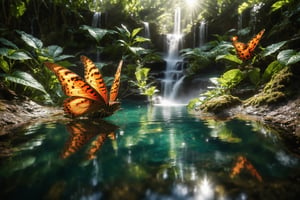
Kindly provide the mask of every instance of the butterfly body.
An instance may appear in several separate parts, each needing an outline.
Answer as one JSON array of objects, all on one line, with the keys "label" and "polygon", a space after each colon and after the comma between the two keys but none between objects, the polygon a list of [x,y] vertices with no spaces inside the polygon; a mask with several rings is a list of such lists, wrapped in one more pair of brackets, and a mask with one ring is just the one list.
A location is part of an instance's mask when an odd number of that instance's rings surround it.
[{"label": "butterfly body", "polygon": [[81,56],[81,60],[85,67],[85,80],[75,73],[70,70],[56,64],[47,62],[45,64],[50,70],[54,72],[61,84],[64,92],[68,97],[64,102],[64,111],[69,115],[75,117],[84,115],[89,114],[93,114],[97,113],[97,117],[106,117],[111,115],[120,108],[120,103],[116,101],[120,83],[120,77],[121,73],[122,61],[120,61],[114,80],[113,84],[111,88],[110,94],[108,94],[106,85],[102,76],[99,70],[93,62],[88,58],[84,56]]},{"label": "butterfly body", "polygon": [[238,37],[236,36],[235,36],[231,39],[232,41],[232,43],[236,51],[237,55],[241,60],[245,61],[251,59],[253,55],[253,53],[261,38],[265,31],[265,29],[263,29],[246,44],[238,41]]}]

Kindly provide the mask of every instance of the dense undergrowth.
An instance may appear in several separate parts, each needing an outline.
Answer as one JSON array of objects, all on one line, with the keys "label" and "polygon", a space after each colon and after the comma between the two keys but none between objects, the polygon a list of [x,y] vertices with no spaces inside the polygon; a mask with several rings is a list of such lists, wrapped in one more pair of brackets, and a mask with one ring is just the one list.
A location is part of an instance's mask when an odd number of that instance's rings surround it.
[{"label": "dense undergrowth", "polygon": [[[299,76],[299,67],[300,55],[299,51],[300,35],[298,28],[300,21],[300,3],[294,0],[283,1],[277,0],[204,1],[191,12],[183,2],[176,2],[162,0],[154,3],[137,1],[106,1],[96,5],[93,1],[45,1],[19,0],[14,2],[2,1],[0,26],[1,30],[0,39],[0,79],[2,87],[9,88],[42,104],[59,104],[65,97],[56,78],[44,65],[45,61],[55,62],[63,66],[68,67],[81,74],[81,67],[76,67],[79,56],[83,54],[92,58],[105,76],[106,82],[110,83],[118,61],[122,58],[125,62],[122,74],[121,98],[135,92],[148,96],[150,100],[153,95],[159,94],[157,82],[151,75],[151,69],[157,63],[162,63],[163,58],[160,53],[163,49],[161,35],[171,31],[173,11],[176,6],[182,6],[182,14],[189,18],[182,18],[183,31],[185,35],[185,48],[181,51],[181,55],[186,63],[186,75],[191,77],[208,72],[213,69],[221,70],[223,75],[213,80],[215,88],[201,94],[190,102],[189,109],[197,109],[202,108],[206,110],[210,107],[219,109],[219,106],[210,106],[204,104],[218,99],[242,102],[246,105],[258,105],[274,103],[280,100],[289,98],[296,94],[289,88]],[[264,27],[266,30],[253,58],[243,63],[236,55],[230,39],[234,35],[238,35],[242,40],[246,41]],[[203,19],[209,24],[208,40],[202,47],[192,47],[194,30]],[[101,27],[93,27],[88,25],[95,11],[101,12],[105,16]],[[149,21],[151,26],[151,38],[144,38],[142,25],[145,20]],[[235,91],[241,91],[251,87],[251,94],[246,96],[240,95]],[[237,20],[240,15],[249,16],[244,19],[242,27],[237,27]],[[250,18],[256,5],[260,8],[255,14],[256,21]],[[233,104],[224,102],[225,107]],[[101,62],[97,61],[100,54]]]}]

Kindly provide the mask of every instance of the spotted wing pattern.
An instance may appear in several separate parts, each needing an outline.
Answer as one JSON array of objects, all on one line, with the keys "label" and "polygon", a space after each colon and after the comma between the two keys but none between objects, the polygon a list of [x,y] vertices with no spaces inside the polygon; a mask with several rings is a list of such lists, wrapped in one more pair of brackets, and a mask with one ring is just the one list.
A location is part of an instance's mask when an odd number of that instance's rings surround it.
[{"label": "spotted wing pattern", "polygon": [[66,113],[70,115],[75,117],[83,115],[88,113],[92,113],[96,111],[99,113],[97,116],[103,118],[112,115],[119,107],[119,102],[115,102],[119,90],[121,69],[122,65],[122,61],[120,61],[110,93],[110,102],[108,99],[108,94],[107,90],[106,85],[101,74],[99,70],[93,62],[85,56],[81,56],[81,60],[85,67],[85,76],[86,82],[81,77],[70,70],[56,64],[47,62],[45,64],[49,69],[55,73],[59,80],[62,86],[64,92],[68,97],[64,102],[64,109]]},{"label": "spotted wing pattern", "polygon": [[119,63],[117,70],[115,74],[114,81],[111,88],[110,93],[110,97],[109,102],[114,102],[116,99],[118,94],[120,83],[121,70],[123,62],[122,59]]},{"label": "spotted wing pattern", "polygon": [[246,44],[243,43],[238,41],[238,37],[236,36],[235,35],[232,39],[232,43],[236,51],[237,55],[241,60],[246,61],[244,60],[249,60],[252,56],[255,49],[263,35],[265,31],[265,29],[263,29]]},{"label": "spotted wing pattern", "polygon": [[81,62],[84,64],[85,68],[85,78],[86,82],[90,84],[102,97],[107,105],[108,103],[108,95],[107,88],[101,73],[94,63],[88,58],[84,56],[81,56]]},{"label": "spotted wing pattern", "polygon": [[98,94],[96,90],[88,84],[79,76],[70,70],[58,65],[54,63],[45,63],[45,64],[49,69],[55,73],[59,80],[62,86],[62,88],[66,95],[71,97],[73,96],[82,97],[101,102],[102,101],[103,101],[102,97]]}]

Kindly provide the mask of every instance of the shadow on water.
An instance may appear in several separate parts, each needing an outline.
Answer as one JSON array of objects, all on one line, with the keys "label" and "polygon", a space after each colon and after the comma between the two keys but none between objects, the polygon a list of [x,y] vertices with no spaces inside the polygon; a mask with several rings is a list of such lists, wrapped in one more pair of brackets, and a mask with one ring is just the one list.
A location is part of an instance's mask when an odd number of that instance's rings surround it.
[{"label": "shadow on water", "polygon": [[10,156],[1,160],[0,171],[0,197],[6,199],[156,199],[289,199],[295,199],[299,193],[298,189],[300,177],[299,172],[300,166],[299,159],[287,150],[276,133],[272,130],[254,121],[231,120],[223,121],[212,119],[200,119],[187,113],[185,106],[149,106],[134,102],[122,103],[123,109],[105,120],[73,120],[36,124],[21,131],[12,138],[5,138],[5,143],[12,146]]}]

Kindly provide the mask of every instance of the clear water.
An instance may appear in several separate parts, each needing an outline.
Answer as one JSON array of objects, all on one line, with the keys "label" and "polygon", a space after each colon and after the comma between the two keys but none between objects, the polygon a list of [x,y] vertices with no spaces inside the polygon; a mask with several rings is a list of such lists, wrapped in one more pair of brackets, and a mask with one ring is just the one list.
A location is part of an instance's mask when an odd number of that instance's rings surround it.
[{"label": "clear water", "polygon": [[299,193],[299,177],[300,163],[299,159],[287,151],[277,134],[255,122],[238,120],[222,121],[216,121],[212,119],[201,120],[194,116],[188,114],[185,107],[172,107],[150,106],[134,102],[122,102],[123,109],[104,121],[94,122],[90,120],[64,121],[36,124],[24,130],[19,130],[15,137],[9,137],[1,138],[3,144],[14,147],[9,150],[12,155],[8,158],[1,158],[0,169],[0,199],[149,199],[153,200],[176,199],[295,199]]}]

